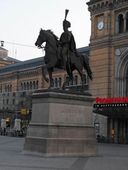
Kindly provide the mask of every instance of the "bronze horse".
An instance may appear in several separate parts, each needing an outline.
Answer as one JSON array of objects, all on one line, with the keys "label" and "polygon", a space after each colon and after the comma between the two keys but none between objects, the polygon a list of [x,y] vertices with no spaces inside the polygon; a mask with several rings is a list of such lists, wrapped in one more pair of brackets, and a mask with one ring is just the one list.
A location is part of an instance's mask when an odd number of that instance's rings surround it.
[{"label": "bronze horse", "polygon": [[[48,73],[49,77],[49,80],[44,73],[44,69],[42,68],[43,77],[47,82],[50,81],[49,88],[51,88],[53,87],[53,83],[52,74],[54,70],[54,68],[59,68],[64,69],[63,62],[61,55],[61,47],[59,43],[59,41],[56,35],[50,30],[45,30],[41,29],[39,33],[39,35],[35,44],[38,48],[42,48],[42,44],[45,42],[46,42],[45,49],[45,54],[44,59]],[[84,79],[85,77],[83,73],[83,69],[85,69],[86,70],[89,77],[92,81],[92,73],[89,65],[88,58],[87,56],[81,55],[79,52],[76,56],[76,54],[71,52],[69,58],[69,59],[66,64],[66,68],[65,68],[69,77],[69,79],[68,81],[72,80],[73,76],[73,71],[76,70],[77,70],[81,78],[82,82],[84,82]],[[64,82],[63,87],[64,88],[67,83],[68,82]]]}]

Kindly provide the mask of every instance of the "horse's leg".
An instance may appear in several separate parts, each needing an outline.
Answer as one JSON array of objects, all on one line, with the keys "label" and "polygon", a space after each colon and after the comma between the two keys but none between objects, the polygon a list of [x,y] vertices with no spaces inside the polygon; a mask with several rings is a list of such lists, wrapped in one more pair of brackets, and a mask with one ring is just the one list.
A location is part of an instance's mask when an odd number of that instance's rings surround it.
[{"label": "horse's leg", "polygon": [[66,80],[63,84],[62,89],[64,90],[66,86],[67,84],[68,86],[69,82],[73,80],[73,75],[72,71],[73,71],[71,67],[70,63],[66,63],[66,71],[69,77],[70,78],[66,78]]},{"label": "horse's leg", "polygon": [[72,63],[67,63],[66,66],[66,70],[69,77],[68,82],[69,83],[71,81],[73,81],[73,68],[71,64]]},{"label": "horse's leg", "polygon": [[93,79],[92,74],[92,72],[89,64],[89,60],[87,56],[82,55],[80,56],[84,69],[86,70],[87,74],[91,80]]},{"label": "horse's leg", "polygon": [[53,69],[54,68],[48,68],[48,71],[50,83],[49,88],[52,88],[54,84],[53,83],[52,75]]},{"label": "horse's leg", "polygon": [[62,86],[62,90],[65,90],[67,84],[68,84],[67,77]]},{"label": "horse's leg", "polygon": [[47,79],[43,66],[42,68],[42,75],[44,79],[48,84],[49,80],[48,77]]},{"label": "horse's leg", "polygon": [[76,68],[76,69],[78,72],[81,78],[82,86],[82,91],[84,88],[85,76],[83,73],[83,68]]}]

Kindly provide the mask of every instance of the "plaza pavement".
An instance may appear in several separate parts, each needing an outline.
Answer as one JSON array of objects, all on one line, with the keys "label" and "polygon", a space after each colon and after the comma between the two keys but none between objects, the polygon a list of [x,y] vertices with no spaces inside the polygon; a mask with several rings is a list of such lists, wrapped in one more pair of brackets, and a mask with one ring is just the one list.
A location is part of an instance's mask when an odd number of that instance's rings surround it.
[{"label": "plaza pavement", "polygon": [[70,157],[60,157],[62,158],[57,157],[53,158],[53,157],[48,158],[44,157],[28,155],[24,155],[22,151],[23,151],[24,138],[9,137],[5,136],[0,136],[0,170],[128,170],[128,145],[108,144],[98,144],[98,155],[95,157],[88,157],[83,158],[75,157],[74,158]]}]

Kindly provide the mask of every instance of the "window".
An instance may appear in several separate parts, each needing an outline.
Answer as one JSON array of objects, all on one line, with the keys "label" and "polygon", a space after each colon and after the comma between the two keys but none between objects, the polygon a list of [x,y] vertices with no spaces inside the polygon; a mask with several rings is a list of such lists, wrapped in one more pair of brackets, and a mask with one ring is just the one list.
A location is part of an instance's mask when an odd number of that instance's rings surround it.
[{"label": "window", "polygon": [[62,81],[61,77],[60,79],[59,77],[59,87],[61,87]]},{"label": "window", "polygon": [[126,30],[128,33],[128,11],[126,14]]},{"label": "window", "polygon": [[2,85],[0,85],[0,91],[2,94]]},{"label": "window", "polygon": [[29,82],[27,82],[27,90],[29,90]]},{"label": "window", "polygon": [[21,90],[23,90],[23,84],[21,82]]},{"label": "window", "polygon": [[128,96],[128,68],[127,66],[126,78],[126,96]]},{"label": "window", "polygon": [[60,78],[54,78],[53,81],[53,85],[55,88],[60,87],[61,87],[62,81],[62,79]]},{"label": "window", "polygon": [[58,81],[56,77],[55,80],[55,87],[58,87]]},{"label": "window", "polygon": [[33,83],[33,89],[35,89],[36,85],[34,80]]},{"label": "window", "polygon": [[[83,83],[84,85],[87,84],[87,75],[85,73],[83,76]],[[81,82],[80,84],[82,84],[82,79]]]},{"label": "window", "polygon": [[15,92],[13,92],[13,96],[15,96]]},{"label": "window", "polygon": [[5,92],[7,92],[7,85],[5,85]]},{"label": "window", "polygon": [[26,83],[24,83],[24,90],[26,90]]},{"label": "window", "polygon": [[30,82],[30,88],[32,91],[32,82]]},{"label": "window", "polygon": [[25,97],[26,96],[26,92],[22,92],[22,97]]},{"label": "window", "polygon": [[66,80],[67,83],[68,81],[67,86],[69,86],[69,77],[67,75]]},{"label": "window", "polygon": [[9,99],[6,100],[7,106],[9,103]]},{"label": "window", "polygon": [[12,102],[13,106],[15,103],[15,99],[13,99]]},{"label": "window", "polygon": [[119,33],[123,33],[124,31],[124,19],[122,14],[121,13],[118,17],[118,27]]},{"label": "window", "polygon": [[77,85],[78,83],[78,77],[79,76],[75,75],[74,80],[74,84]]},{"label": "window", "polygon": [[10,90],[8,91],[12,92],[12,85],[10,85]]},{"label": "window", "polygon": [[38,79],[36,82],[36,89],[38,89]]}]

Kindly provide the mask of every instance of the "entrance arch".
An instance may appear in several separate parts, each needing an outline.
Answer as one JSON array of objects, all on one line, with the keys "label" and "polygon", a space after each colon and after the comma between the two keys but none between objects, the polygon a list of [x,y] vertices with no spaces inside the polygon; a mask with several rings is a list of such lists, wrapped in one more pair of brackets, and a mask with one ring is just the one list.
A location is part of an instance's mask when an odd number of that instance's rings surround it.
[{"label": "entrance arch", "polygon": [[123,51],[119,59],[118,60],[116,75],[116,96],[121,97],[128,96],[128,49],[126,49],[124,53]]}]

